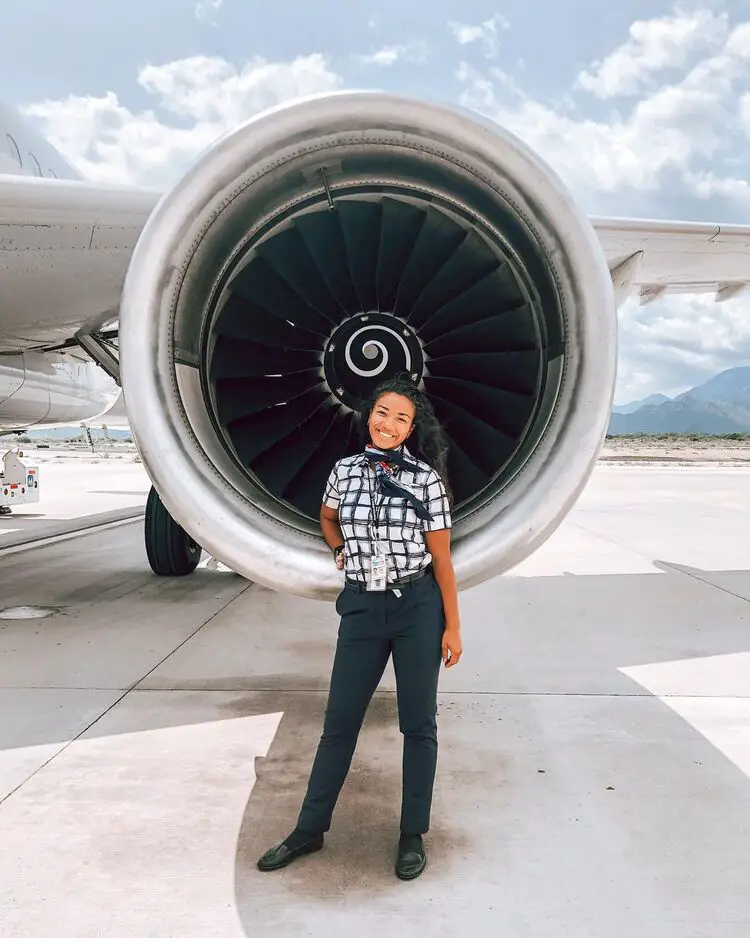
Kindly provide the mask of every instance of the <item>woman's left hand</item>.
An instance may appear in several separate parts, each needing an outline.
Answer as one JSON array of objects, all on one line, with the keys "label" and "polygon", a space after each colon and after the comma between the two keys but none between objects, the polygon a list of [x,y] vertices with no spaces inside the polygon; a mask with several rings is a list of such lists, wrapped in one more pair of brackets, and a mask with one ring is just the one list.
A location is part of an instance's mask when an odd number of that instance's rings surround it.
[{"label": "woman's left hand", "polygon": [[449,668],[457,664],[462,654],[462,646],[460,633],[459,629],[449,627],[444,630],[442,641],[442,657],[446,668]]}]

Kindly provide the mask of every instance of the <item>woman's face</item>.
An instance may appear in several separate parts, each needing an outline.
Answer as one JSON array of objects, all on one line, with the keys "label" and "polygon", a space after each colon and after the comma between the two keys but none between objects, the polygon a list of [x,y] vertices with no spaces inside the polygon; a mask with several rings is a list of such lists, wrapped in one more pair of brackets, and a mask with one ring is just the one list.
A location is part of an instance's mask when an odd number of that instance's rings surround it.
[{"label": "woman's face", "polygon": [[368,423],[371,440],[374,446],[384,450],[396,448],[406,440],[412,432],[414,427],[415,407],[412,401],[406,397],[393,392],[388,392],[381,395],[377,400],[371,412]]}]

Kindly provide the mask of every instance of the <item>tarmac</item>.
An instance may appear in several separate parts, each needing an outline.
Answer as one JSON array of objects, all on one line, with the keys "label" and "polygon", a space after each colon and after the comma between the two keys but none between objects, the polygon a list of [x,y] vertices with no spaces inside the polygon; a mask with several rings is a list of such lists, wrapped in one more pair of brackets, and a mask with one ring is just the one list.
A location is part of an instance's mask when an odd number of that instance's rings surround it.
[{"label": "tarmac", "polygon": [[[247,936],[357,936],[564,938],[745,938],[750,932],[748,869],[750,766],[749,469],[599,466],[575,510],[541,550],[507,575],[461,593],[464,655],[458,667],[440,674],[440,751],[426,872],[414,882],[400,882],[393,874],[400,796],[401,747],[391,665],[371,705],[324,850],[271,875],[255,869],[257,857],[293,827],[320,732],[337,627],[334,607],[265,590],[229,572],[201,568],[191,578],[154,578],[144,557],[141,520],[9,552],[0,546],[0,862],[0,931],[4,938],[243,938]],[[105,489],[134,491],[124,478]],[[110,496],[109,510],[123,509],[122,496]]]}]

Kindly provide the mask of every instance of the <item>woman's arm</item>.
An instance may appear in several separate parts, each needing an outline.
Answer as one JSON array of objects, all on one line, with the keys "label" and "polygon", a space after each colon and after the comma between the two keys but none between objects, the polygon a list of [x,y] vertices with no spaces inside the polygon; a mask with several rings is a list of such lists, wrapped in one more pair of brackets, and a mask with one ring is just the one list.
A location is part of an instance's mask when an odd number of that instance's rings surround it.
[{"label": "woman's arm", "polygon": [[[338,519],[338,510],[322,504],[320,514],[320,523],[323,536],[328,546],[333,550],[334,548],[344,544],[344,539]],[[343,569],[344,565],[343,553],[337,556],[336,561],[338,569]]]},{"label": "woman's arm", "polygon": [[445,629],[443,639],[443,657],[446,667],[451,667],[458,663],[462,653],[460,630],[460,621],[456,580],[450,552],[450,529],[425,532],[426,545],[432,557],[432,562],[435,578],[441,592],[445,616]]}]

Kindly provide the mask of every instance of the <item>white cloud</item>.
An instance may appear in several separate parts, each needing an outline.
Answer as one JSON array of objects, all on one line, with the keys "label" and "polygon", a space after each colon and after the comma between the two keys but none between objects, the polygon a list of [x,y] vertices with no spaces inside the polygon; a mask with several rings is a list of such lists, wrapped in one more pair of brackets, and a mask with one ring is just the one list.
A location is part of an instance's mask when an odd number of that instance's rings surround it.
[{"label": "white cloud", "polygon": [[745,296],[718,305],[710,295],[668,297],[656,304],[641,307],[635,299],[629,300],[620,311],[618,376],[616,400],[620,402],[637,399],[657,391],[673,396],[725,369],[750,362],[750,300]]},{"label": "white cloud", "polygon": [[216,23],[216,16],[223,6],[224,0],[197,0],[195,7],[195,14],[197,19],[201,20],[205,20],[215,25]]},{"label": "white cloud", "polygon": [[[645,192],[659,190],[666,172],[672,172],[684,182],[692,181],[696,162],[714,157],[727,139],[728,129],[736,124],[735,87],[746,71],[745,48],[750,49],[750,24],[742,24],[730,33],[721,49],[694,64],[680,80],[657,88],[625,109],[612,112],[606,119],[584,118],[573,104],[554,107],[523,94],[506,74],[494,67],[484,73],[463,62],[456,74],[465,87],[460,102],[483,113],[516,134],[544,157],[572,188],[580,193],[609,193],[630,188]],[[750,131],[750,103],[744,105]]]},{"label": "white cloud", "polygon": [[[639,97],[614,110],[593,115],[578,85],[554,103],[536,99],[520,89],[511,76],[495,67],[481,69],[463,62],[456,73],[463,86],[462,103],[490,117],[520,137],[550,163],[590,211],[600,211],[603,197],[623,205],[625,215],[631,194],[656,200],[667,191],[705,198],[724,197],[750,205],[750,173],[745,179],[744,162],[737,161],[722,174],[723,159],[731,154],[732,135],[743,131],[750,138],[750,93],[737,97],[745,88],[750,41],[750,22],[730,29],[722,17],[695,14],[702,36],[683,30],[681,46],[670,44],[659,30],[646,23],[631,33],[629,41],[591,70],[590,89],[603,97],[639,89]],[[750,298],[745,296],[717,305],[711,295],[667,297],[643,308],[633,299],[621,309],[617,401],[636,399],[654,392],[678,393],[723,369],[750,362]],[[662,86],[652,84],[660,69],[675,68]],[[662,35],[662,46],[649,40]]]},{"label": "white cloud", "polygon": [[382,67],[390,67],[399,62],[407,62],[424,63],[427,59],[429,52],[428,44],[423,40],[414,40],[404,44],[385,46],[373,53],[356,56],[358,60],[365,64],[374,65]]},{"label": "white cloud", "polygon": [[489,58],[496,57],[499,45],[499,31],[509,29],[509,22],[503,15],[495,14],[494,16],[478,25],[465,25],[451,20],[448,24],[457,42],[461,45],[471,44],[477,42],[483,46],[485,55]]},{"label": "white cloud", "polygon": [[582,71],[576,80],[580,87],[604,98],[634,94],[650,82],[654,75],[662,70],[685,66],[693,52],[716,49],[726,37],[728,25],[726,14],[715,14],[709,9],[695,8],[680,11],[670,16],[634,22],[630,27],[628,40],[599,62],[594,63],[593,71]]},{"label": "white cloud", "polygon": [[750,93],[745,93],[739,98],[737,112],[740,126],[746,137],[750,138]]},{"label": "white cloud", "polygon": [[484,113],[521,138],[550,163],[572,188],[578,191],[612,192],[628,187],[652,191],[659,186],[661,175],[666,169],[680,170],[695,154],[710,155],[719,143],[713,128],[722,120],[719,111],[720,99],[709,92],[678,86],[664,88],[651,97],[638,102],[628,116],[615,115],[608,121],[600,121],[557,110],[543,103],[521,95],[510,102],[496,93],[497,84],[508,81],[502,73],[483,76],[464,63],[457,74],[466,86],[461,98],[463,104]]},{"label": "white cloud", "polygon": [[49,139],[89,178],[105,181],[161,186],[173,185],[198,154],[217,138],[261,110],[293,98],[336,89],[342,82],[322,55],[313,54],[285,62],[270,62],[257,57],[239,68],[218,57],[197,56],[141,69],[137,82],[155,98],[156,108],[134,112],[122,105],[113,91],[100,97],[73,96],[60,100],[46,100],[26,106],[25,113],[40,120]]}]

